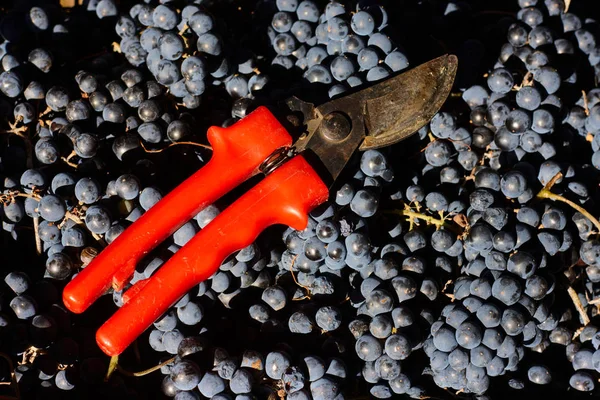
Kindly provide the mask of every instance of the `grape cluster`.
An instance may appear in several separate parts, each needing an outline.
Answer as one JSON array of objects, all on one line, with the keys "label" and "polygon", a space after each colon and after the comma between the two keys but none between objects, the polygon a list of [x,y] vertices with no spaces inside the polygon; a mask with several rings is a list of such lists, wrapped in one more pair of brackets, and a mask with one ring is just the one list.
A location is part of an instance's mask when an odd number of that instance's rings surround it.
[{"label": "grape cluster", "polygon": [[112,0],[104,0],[97,4],[95,10],[99,18],[119,17],[114,26],[116,32],[120,37],[119,48],[134,67],[145,65],[156,81],[182,102],[187,109],[195,109],[201,105],[201,97],[209,86],[224,85],[228,94],[234,99],[251,96],[261,90],[268,81],[266,75],[258,73],[255,57],[250,54],[243,55],[243,49],[236,55],[233,46],[226,42],[218,28],[218,20],[197,2],[185,5],[180,2],[170,2],[166,4],[138,3],[132,6],[127,14],[117,15],[117,9]]},{"label": "grape cluster", "polygon": [[385,31],[388,20],[387,11],[382,7],[377,5],[357,4],[356,12],[349,12],[349,7],[337,1],[331,1],[326,4],[323,11],[317,2],[310,0],[278,0],[276,3],[278,11],[273,16],[268,33],[276,54],[271,63],[287,69],[297,68],[303,71],[303,78],[312,83],[319,83],[329,86],[329,96],[333,97],[364,83],[381,80],[393,73],[406,69],[409,65],[406,55],[395,46]]},{"label": "grape cluster", "polygon": [[[586,93],[574,106],[567,108],[562,101],[578,85],[578,74],[564,65],[566,57],[589,53],[593,36],[578,17],[564,12],[564,2],[548,0],[544,2],[520,1],[521,9],[507,30],[507,43],[502,47],[496,64],[486,77],[485,85],[476,85],[463,90],[462,97],[469,107],[468,125],[460,126],[458,115],[442,112],[432,119],[427,132],[434,138],[424,151],[427,164],[423,173],[439,170],[439,183],[473,182],[474,186],[467,193],[462,250],[457,254],[462,261],[461,275],[453,283],[453,303],[442,310],[441,317],[431,328],[431,336],[425,349],[430,359],[432,374],[438,386],[478,394],[485,393],[494,377],[519,371],[519,364],[528,349],[541,353],[553,345],[567,346],[567,355],[576,336],[570,327],[575,317],[570,309],[564,307],[565,295],[554,290],[564,285],[562,274],[570,254],[581,240],[580,255],[591,271],[597,262],[590,251],[593,246],[589,238],[592,223],[578,206],[590,204],[589,188],[584,181],[586,172],[573,163],[572,142],[578,136],[592,141]],[[543,365],[531,365],[528,370],[528,379],[535,384],[549,384],[552,380],[551,370]],[[578,371],[569,382],[574,389],[586,391],[593,390],[590,376]],[[445,234],[440,234],[430,245],[439,252],[451,245]],[[511,379],[509,385],[517,390],[525,386],[520,379]],[[576,302],[588,303],[583,294],[572,294]],[[547,22],[559,17],[561,32]],[[576,322],[586,324],[589,318],[584,314]],[[562,191],[560,196],[553,196],[550,189]],[[593,290],[589,281],[585,287]]]}]

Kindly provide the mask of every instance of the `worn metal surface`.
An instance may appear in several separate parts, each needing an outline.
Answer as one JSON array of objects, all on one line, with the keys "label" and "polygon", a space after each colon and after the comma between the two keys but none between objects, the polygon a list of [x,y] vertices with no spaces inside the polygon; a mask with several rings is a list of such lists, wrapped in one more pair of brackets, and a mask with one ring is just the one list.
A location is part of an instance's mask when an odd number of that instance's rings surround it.
[{"label": "worn metal surface", "polygon": [[430,61],[391,79],[385,81],[370,89],[374,90],[373,97],[366,93],[366,113],[367,135],[359,149],[363,150],[388,146],[398,142],[410,136],[430,121],[442,106],[449,95],[452,88],[458,65],[458,58],[453,55],[447,55]]},{"label": "worn metal surface", "polygon": [[361,150],[372,149],[391,145],[409,137],[427,123],[441,107],[450,93],[456,73],[458,61],[455,55],[445,55],[381,82],[373,86],[333,100],[314,108],[311,104],[292,97],[288,102],[290,109],[303,112],[307,126],[307,132],[295,143],[295,151],[315,154],[330,176],[331,183],[335,180],[357,148]]}]

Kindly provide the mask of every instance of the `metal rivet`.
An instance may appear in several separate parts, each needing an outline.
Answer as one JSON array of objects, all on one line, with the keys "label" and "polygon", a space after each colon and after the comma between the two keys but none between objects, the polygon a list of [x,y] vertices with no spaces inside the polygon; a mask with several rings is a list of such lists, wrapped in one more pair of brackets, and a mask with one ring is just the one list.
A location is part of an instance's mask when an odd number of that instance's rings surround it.
[{"label": "metal rivet", "polygon": [[326,115],[321,123],[320,130],[321,134],[328,140],[333,141],[340,141],[346,138],[350,133],[352,129],[352,124],[350,119],[344,114],[340,112],[333,112]]}]

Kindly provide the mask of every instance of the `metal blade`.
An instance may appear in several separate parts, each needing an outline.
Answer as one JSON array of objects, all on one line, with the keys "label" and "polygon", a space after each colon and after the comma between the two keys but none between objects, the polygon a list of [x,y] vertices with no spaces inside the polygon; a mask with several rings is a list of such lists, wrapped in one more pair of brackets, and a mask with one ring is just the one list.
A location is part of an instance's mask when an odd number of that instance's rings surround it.
[{"label": "metal blade", "polygon": [[457,58],[452,55],[445,55],[368,88],[332,100],[314,109],[307,109],[313,116],[307,120],[307,134],[299,139],[294,145],[296,152],[302,152],[317,159],[323,170],[327,172],[330,184],[335,180],[357,148],[363,150],[391,145],[408,137],[427,123],[440,108],[450,93],[457,67]]},{"label": "metal blade", "polygon": [[455,55],[445,55],[421,65],[400,75],[385,81],[367,90],[371,90],[380,97],[370,98],[366,93],[366,114],[365,121],[367,128],[367,135],[359,149],[364,150],[388,146],[398,142],[410,136],[430,121],[433,116],[438,112],[450,93],[457,70],[458,60]]}]

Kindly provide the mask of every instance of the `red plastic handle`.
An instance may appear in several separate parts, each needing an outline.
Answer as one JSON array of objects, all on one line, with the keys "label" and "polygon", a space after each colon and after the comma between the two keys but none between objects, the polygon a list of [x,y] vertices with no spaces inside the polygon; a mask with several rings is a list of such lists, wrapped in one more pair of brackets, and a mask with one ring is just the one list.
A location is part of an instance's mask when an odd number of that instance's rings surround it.
[{"label": "red plastic handle", "polygon": [[213,148],[213,155],[208,163],[166,196],[143,215],[102,252],[65,287],[63,294],[63,300],[67,308],[75,313],[81,313],[112,286],[117,290],[121,290],[131,277],[138,262],[146,254],[204,208],[209,205],[257,172],[258,167],[272,152],[281,147],[291,145],[292,139],[285,129],[265,107],[260,107],[246,117],[228,128],[211,127],[206,135]]},{"label": "red plastic handle", "polygon": [[137,283],[131,289],[135,294],[98,330],[96,338],[99,346],[108,355],[116,355],[120,353],[188,291],[200,282],[210,277],[219,267],[221,263],[228,255],[252,243],[265,228],[274,224],[285,224],[300,230],[306,228],[309,212],[328,198],[328,189],[317,174],[302,156],[296,156],[273,172],[242,196],[198,233],[156,272],[151,278]]}]

